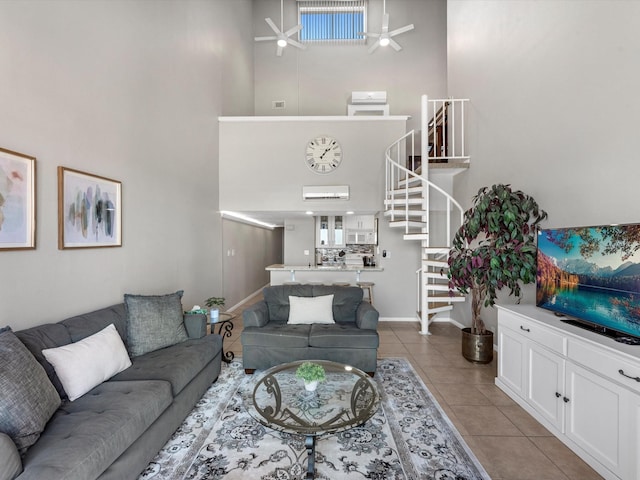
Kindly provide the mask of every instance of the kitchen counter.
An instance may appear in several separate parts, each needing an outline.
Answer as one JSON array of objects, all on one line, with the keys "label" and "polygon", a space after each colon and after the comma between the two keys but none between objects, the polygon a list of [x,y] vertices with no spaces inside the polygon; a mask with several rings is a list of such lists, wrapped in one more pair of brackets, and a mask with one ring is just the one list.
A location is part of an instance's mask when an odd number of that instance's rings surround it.
[{"label": "kitchen counter", "polygon": [[319,271],[383,271],[383,268],[378,266],[370,267],[349,265],[342,266],[344,265],[294,265],[274,264],[266,267],[267,271]]},{"label": "kitchen counter", "polygon": [[291,281],[298,281],[302,283],[315,282],[329,283],[340,281],[345,281],[350,283],[354,283],[361,280],[361,274],[366,274],[376,272],[382,272],[384,269],[378,266],[372,267],[345,265],[294,265],[274,264],[266,267],[265,269],[271,272],[271,285],[276,285]]}]

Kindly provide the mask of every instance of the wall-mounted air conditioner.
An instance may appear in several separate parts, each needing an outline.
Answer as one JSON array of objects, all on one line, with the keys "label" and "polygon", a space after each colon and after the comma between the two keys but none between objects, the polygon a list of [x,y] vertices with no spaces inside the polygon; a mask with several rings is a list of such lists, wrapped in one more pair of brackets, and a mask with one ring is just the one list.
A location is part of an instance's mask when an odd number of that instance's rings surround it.
[{"label": "wall-mounted air conditioner", "polygon": [[387,104],[387,91],[353,91],[351,97],[351,104]]},{"label": "wall-mounted air conditioner", "polygon": [[333,185],[333,186],[302,186],[303,196],[303,200],[349,200],[349,185],[341,185],[337,186]]}]

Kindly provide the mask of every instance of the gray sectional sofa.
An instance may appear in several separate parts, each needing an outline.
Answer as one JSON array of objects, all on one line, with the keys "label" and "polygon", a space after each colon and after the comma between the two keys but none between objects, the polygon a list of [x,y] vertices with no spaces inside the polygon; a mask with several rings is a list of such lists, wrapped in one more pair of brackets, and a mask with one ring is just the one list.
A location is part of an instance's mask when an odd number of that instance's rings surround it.
[{"label": "gray sectional sofa", "polygon": [[61,403],[34,444],[19,454],[16,445],[8,435],[0,432],[0,479],[43,480],[136,479],[179,426],[210,385],[217,379],[221,369],[222,338],[218,335],[206,335],[206,315],[184,315],[184,341],[131,358],[131,366],[73,401],[65,400],[65,392],[55,371],[42,354],[42,350],[78,342],[113,323],[128,350],[127,311],[123,303],[51,324],[46,324],[14,333],[42,366],[61,397]]},{"label": "gray sectional sofa", "polygon": [[[369,302],[363,301],[363,292],[359,287],[314,285],[280,285],[263,288],[264,299],[243,311],[243,323],[244,327],[241,337],[243,352],[243,366],[246,373],[252,373],[257,369],[265,369],[282,363],[308,359],[329,360],[353,366],[373,375],[376,369],[379,340],[377,329],[379,313]],[[332,308],[332,316],[335,323],[314,323],[313,314],[302,320],[306,323],[291,324],[290,316],[290,297],[317,297],[333,295]]]}]

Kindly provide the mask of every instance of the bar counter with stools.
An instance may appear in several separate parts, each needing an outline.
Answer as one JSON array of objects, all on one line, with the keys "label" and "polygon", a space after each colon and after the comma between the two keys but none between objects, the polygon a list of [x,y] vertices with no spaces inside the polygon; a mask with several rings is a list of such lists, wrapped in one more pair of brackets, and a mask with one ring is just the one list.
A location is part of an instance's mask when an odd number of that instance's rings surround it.
[{"label": "bar counter with stools", "polygon": [[[265,268],[270,272],[270,285],[299,284],[316,284],[348,286],[350,285],[362,287],[357,282],[374,284],[368,274],[383,271],[383,267],[373,266],[331,265],[296,265],[274,264]],[[371,287],[367,292],[368,294],[367,300],[372,304],[373,291]]]},{"label": "bar counter with stools", "polygon": [[373,287],[375,284],[374,282],[360,281],[359,281],[355,283],[359,287],[363,289],[363,295],[365,291],[366,293],[367,291],[368,297],[363,297],[367,300],[368,300],[371,305],[374,305],[373,298]]}]

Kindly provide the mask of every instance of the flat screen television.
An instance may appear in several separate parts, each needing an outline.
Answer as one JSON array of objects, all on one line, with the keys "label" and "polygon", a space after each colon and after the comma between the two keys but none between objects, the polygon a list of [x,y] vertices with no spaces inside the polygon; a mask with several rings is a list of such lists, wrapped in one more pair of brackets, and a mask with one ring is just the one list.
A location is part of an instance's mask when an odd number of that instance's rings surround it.
[{"label": "flat screen television", "polygon": [[568,322],[609,336],[621,342],[633,344],[640,344],[640,224],[541,229],[538,236],[536,299],[537,306],[551,311]]}]

